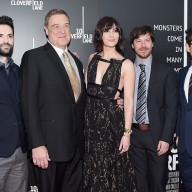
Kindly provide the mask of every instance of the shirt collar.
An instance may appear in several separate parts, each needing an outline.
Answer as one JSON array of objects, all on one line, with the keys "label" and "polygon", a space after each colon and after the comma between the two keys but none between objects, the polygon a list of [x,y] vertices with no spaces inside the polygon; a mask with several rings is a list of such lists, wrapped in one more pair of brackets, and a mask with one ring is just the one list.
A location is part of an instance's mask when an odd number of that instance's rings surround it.
[{"label": "shirt collar", "polygon": [[13,65],[14,63],[13,59],[10,57],[9,56],[8,61],[7,63],[4,63],[0,61],[0,66],[4,66],[5,68],[9,68],[8,67]]},{"label": "shirt collar", "polygon": [[136,56],[135,63],[135,64],[138,69],[139,65],[140,63],[141,65],[141,63],[145,65],[146,68],[151,68],[152,59],[152,55],[150,54],[148,58],[147,58],[143,61],[142,62],[138,56]]},{"label": "shirt collar", "polygon": [[48,41],[52,46],[55,50],[59,56],[60,58],[62,56],[64,51],[68,53],[68,51],[67,46],[65,50],[62,49],[57,47],[54,45],[49,41]]}]

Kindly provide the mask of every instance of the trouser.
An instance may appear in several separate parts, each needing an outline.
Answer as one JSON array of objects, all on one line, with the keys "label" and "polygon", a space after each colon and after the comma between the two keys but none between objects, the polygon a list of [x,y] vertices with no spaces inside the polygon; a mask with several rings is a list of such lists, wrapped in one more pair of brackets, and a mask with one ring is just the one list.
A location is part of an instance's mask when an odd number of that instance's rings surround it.
[{"label": "trouser", "polygon": [[0,192],[27,192],[28,171],[27,160],[27,155],[22,152],[21,148],[18,148],[14,153],[12,156],[4,158],[0,157]]},{"label": "trouser", "polygon": [[185,190],[185,192],[192,192],[192,157],[190,156],[189,155],[186,150],[184,152],[180,153],[180,152],[178,153],[179,161],[179,165],[182,182]]},{"label": "trouser", "polygon": [[136,183],[138,192],[165,192],[166,190],[166,184],[168,177],[168,153],[165,154],[160,156],[157,155],[157,147],[155,143],[150,130],[144,132],[140,130],[136,129],[133,128],[133,133],[131,136],[131,145],[132,149],[131,158],[134,165],[136,177]]},{"label": "trouser", "polygon": [[39,168],[36,166],[34,166],[35,179],[37,183],[38,189],[41,192],[81,192],[82,190],[82,161],[80,158],[79,150],[78,152],[77,150],[72,160],[65,162],[49,162],[48,168],[47,169],[43,169]]}]

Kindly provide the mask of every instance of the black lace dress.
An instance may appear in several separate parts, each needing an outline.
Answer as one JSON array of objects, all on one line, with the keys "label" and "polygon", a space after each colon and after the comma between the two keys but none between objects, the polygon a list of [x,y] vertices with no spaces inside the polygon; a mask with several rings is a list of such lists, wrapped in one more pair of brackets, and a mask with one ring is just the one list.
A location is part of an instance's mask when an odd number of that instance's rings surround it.
[{"label": "black lace dress", "polygon": [[[121,67],[124,60],[119,60],[111,59],[110,61],[102,59],[99,55],[95,55],[89,65],[87,73],[87,79],[88,83],[87,88],[87,97],[85,119],[85,147],[83,188],[84,192],[136,192],[135,181],[135,176],[133,168],[129,158],[130,150],[120,155],[118,149],[124,130],[124,114],[123,110],[119,108],[114,98],[118,90],[121,73]],[[95,84],[97,65],[100,60],[110,64],[103,77],[101,85]]]}]

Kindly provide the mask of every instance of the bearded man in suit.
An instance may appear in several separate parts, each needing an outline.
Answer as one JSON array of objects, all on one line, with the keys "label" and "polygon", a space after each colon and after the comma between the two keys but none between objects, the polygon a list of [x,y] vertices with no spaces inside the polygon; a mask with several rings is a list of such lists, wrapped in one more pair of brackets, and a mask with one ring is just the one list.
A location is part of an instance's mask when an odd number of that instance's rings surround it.
[{"label": "bearded man in suit", "polygon": [[20,103],[20,71],[19,66],[15,64],[12,58],[13,49],[14,45],[14,27],[13,20],[9,17],[4,15],[0,17],[0,192],[26,192],[27,190],[28,167],[27,166],[27,148],[26,137],[24,129]]},{"label": "bearded man in suit", "polygon": [[174,131],[176,123],[177,111],[177,76],[172,67],[162,62],[155,60],[152,54],[155,38],[153,30],[150,26],[140,26],[133,29],[130,34],[130,43],[135,52],[136,56],[134,63],[135,65],[136,76],[135,87],[134,102],[133,129],[133,133],[131,137],[132,157],[135,168],[137,187],[138,192],[166,192],[165,188],[167,179],[168,167],[168,153],[170,145],[172,144]]}]

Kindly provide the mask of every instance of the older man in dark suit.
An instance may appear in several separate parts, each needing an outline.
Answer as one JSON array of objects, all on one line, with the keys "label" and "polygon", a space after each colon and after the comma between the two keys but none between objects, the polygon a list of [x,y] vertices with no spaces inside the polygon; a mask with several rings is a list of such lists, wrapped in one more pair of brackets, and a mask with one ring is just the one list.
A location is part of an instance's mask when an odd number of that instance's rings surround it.
[{"label": "older man in dark suit", "polygon": [[173,68],[161,62],[156,61],[152,56],[152,51],[155,39],[153,29],[149,26],[142,26],[140,27],[135,27],[130,34],[130,42],[136,54],[136,58],[134,62],[136,71],[135,93],[134,100],[133,133],[131,139],[131,144],[133,151],[132,155],[136,176],[138,192],[165,192],[166,181],[168,168],[168,151],[173,139],[173,135],[176,123],[177,105],[177,75],[174,71]]},{"label": "older man in dark suit", "polygon": [[67,47],[71,39],[70,21],[67,13],[63,10],[57,9],[53,9],[45,16],[45,31],[48,41],[44,46],[28,51],[23,56],[21,65],[22,73],[22,108],[24,116],[24,120],[28,136],[29,148],[32,152],[32,157],[35,168],[35,176],[39,190],[42,192],[76,192],[81,191],[82,172],[81,151],[81,147],[83,131],[84,118],[85,88],[83,72],[83,66],[79,59],[70,52]]}]

